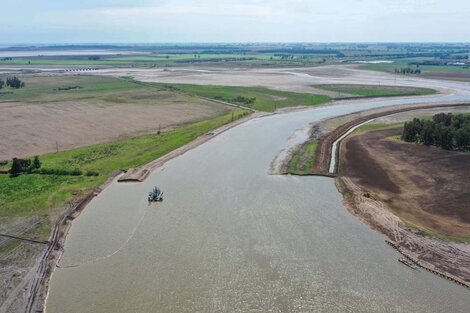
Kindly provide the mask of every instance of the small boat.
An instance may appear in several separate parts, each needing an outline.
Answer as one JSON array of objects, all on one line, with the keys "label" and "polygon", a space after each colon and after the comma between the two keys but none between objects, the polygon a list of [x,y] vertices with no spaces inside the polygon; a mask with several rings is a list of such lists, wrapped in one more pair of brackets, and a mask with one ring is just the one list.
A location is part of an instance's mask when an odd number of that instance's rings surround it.
[{"label": "small boat", "polygon": [[155,186],[152,192],[149,193],[148,197],[148,201],[151,202],[156,202],[161,201],[163,200],[162,195],[163,197],[163,192],[161,191],[159,187]]},{"label": "small boat", "polygon": [[402,257],[401,256],[398,260],[403,264],[404,264],[413,269],[417,269],[418,268],[417,265],[406,258]]}]

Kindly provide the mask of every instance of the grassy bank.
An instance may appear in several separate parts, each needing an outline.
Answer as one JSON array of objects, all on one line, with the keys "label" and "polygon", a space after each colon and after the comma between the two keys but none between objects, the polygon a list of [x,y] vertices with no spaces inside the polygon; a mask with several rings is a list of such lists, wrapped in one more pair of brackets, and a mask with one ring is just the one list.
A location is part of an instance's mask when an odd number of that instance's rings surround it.
[{"label": "grassy bank", "polygon": [[354,95],[362,97],[382,97],[405,96],[428,95],[434,94],[438,91],[432,89],[424,88],[412,87],[408,87],[369,85],[341,84],[330,84],[326,85],[317,85],[313,87],[319,88],[330,91],[336,92],[339,94],[345,94]]},{"label": "grassy bank", "polygon": [[287,171],[289,174],[300,175],[307,175],[312,173],[312,170],[315,159],[315,154],[318,142],[313,140],[307,142],[300,147],[293,153],[291,158],[288,164]]},{"label": "grassy bank", "polygon": [[[120,169],[126,169],[139,166],[166,154],[173,150],[186,144],[205,133],[232,121],[232,113],[215,118],[195,123],[166,132],[159,135],[149,135],[131,139],[102,144],[66,151],[41,156],[42,168],[51,169],[62,169],[69,170],[78,169],[83,172],[92,171],[99,173],[97,177],[81,176],[71,176],[24,174],[12,179],[7,175],[0,175],[0,217],[11,216],[29,216],[48,215],[51,208],[60,206],[71,200],[75,195],[100,185],[114,172]],[[234,120],[249,114],[248,110],[236,110],[234,114]]]},{"label": "grassy bank", "polygon": [[188,94],[227,102],[248,107],[262,111],[271,112],[281,108],[297,106],[311,106],[328,102],[330,98],[326,96],[303,93],[299,93],[274,90],[262,87],[246,87],[226,86],[204,85],[180,84],[158,84],[166,89],[183,92]]},{"label": "grassy bank", "polygon": [[354,131],[357,132],[361,132],[377,130],[382,130],[400,127],[401,125],[402,127],[404,123],[368,123],[359,127]]}]

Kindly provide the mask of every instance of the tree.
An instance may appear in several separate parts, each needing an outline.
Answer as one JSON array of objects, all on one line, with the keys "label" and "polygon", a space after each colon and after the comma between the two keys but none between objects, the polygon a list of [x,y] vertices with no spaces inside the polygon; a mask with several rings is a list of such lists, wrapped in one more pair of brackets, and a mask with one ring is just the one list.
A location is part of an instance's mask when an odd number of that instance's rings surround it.
[{"label": "tree", "polygon": [[32,167],[34,169],[39,169],[41,166],[41,161],[40,161],[38,156],[35,156],[33,160]]},{"label": "tree", "polygon": [[455,138],[456,148],[460,150],[467,150],[467,148],[470,144],[470,129],[466,129],[462,128],[460,129],[458,129],[455,133]]},{"label": "tree", "polygon": [[21,166],[19,160],[20,159],[14,158],[12,160],[12,166],[10,170],[10,176],[14,177],[18,176],[21,172]]},{"label": "tree", "polygon": [[422,141],[425,146],[429,146],[433,144],[433,130],[432,123],[429,122],[424,124],[422,132]]},{"label": "tree", "polygon": [[5,84],[5,80],[4,82],[1,78],[0,81],[0,89],[2,89]]},{"label": "tree", "polygon": [[442,148],[448,150],[452,150],[452,133],[449,128],[446,127],[442,129],[441,136],[441,144]]},{"label": "tree", "polygon": [[6,85],[12,88],[13,88],[17,89],[22,88],[25,86],[24,82],[21,81],[18,77],[14,76],[12,77],[8,77],[6,83]]},{"label": "tree", "polygon": [[436,123],[438,123],[444,126],[449,126],[451,125],[452,117],[452,113],[447,113],[449,114],[444,113],[440,113],[433,116],[433,121]]}]

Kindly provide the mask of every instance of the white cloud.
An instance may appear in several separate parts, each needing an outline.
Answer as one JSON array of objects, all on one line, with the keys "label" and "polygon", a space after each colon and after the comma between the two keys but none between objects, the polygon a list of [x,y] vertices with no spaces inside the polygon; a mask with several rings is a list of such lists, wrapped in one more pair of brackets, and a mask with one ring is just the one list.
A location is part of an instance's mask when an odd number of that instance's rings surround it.
[{"label": "white cloud", "polygon": [[[470,39],[470,29],[467,25],[470,14],[470,1],[466,0],[272,0],[202,0],[198,1],[182,0],[136,0],[132,1],[118,0],[83,0],[79,2],[61,2],[58,6],[56,0],[43,0],[41,6],[35,6],[33,10],[27,10],[11,0],[7,0],[13,4],[4,6],[0,12],[0,26],[4,29],[14,29],[16,38],[25,38],[30,41],[36,38],[49,38],[49,42],[60,41],[141,41],[305,41],[464,41]],[[30,3],[34,0],[24,0],[26,4]],[[16,27],[5,27],[7,23]],[[6,35],[0,40],[7,41]]]}]

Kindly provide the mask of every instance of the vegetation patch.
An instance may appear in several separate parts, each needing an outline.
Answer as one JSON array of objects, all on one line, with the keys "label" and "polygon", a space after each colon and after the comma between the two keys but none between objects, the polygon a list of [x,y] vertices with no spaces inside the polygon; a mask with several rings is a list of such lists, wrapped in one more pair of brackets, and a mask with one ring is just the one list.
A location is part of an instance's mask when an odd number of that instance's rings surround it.
[{"label": "vegetation patch", "polygon": [[78,89],[83,89],[83,87],[79,86],[70,86],[66,87],[61,87],[53,89],[53,90],[58,91],[64,91]]},{"label": "vegetation patch", "polygon": [[7,77],[6,79],[6,83],[3,79],[0,78],[0,89],[2,89],[6,84],[6,87],[9,87],[13,89],[19,89],[25,87],[25,83],[15,76],[11,77]]},{"label": "vegetation patch", "polygon": [[226,86],[204,85],[178,84],[159,84],[159,85],[172,91],[176,90],[193,95],[231,103],[248,107],[262,111],[271,112],[281,108],[299,106],[311,106],[327,102],[331,99],[327,96],[310,94],[274,90],[262,87],[244,87]]},{"label": "vegetation patch", "polygon": [[364,97],[382,97],[405,96],[426,95],[435,94],[436,90],[426,88],[394,86],[366,85],[344,84],[331,84],[327,85],[316,85],[313,87],[319,88],[330,91],[336,92],[340,94],[342,93]]},{"label": "vegetation patch", "polygon": [[315,159],[315,154],[317,147],[318,142],[315,140],[311,140],[302,145],[293,153],[291,158],[288,164],[287,171],[289,174],[302,175],[307,175],[312,173],[313,166]]},{"label": "vegetation patch", "polygon": [[368,123],[359,127],[354,131],[357,132],[361,132],[377,130],[381,130],[395,128],[399,127],[403,125],[403,123],[391,123],[393,124],[385,123]]}]

